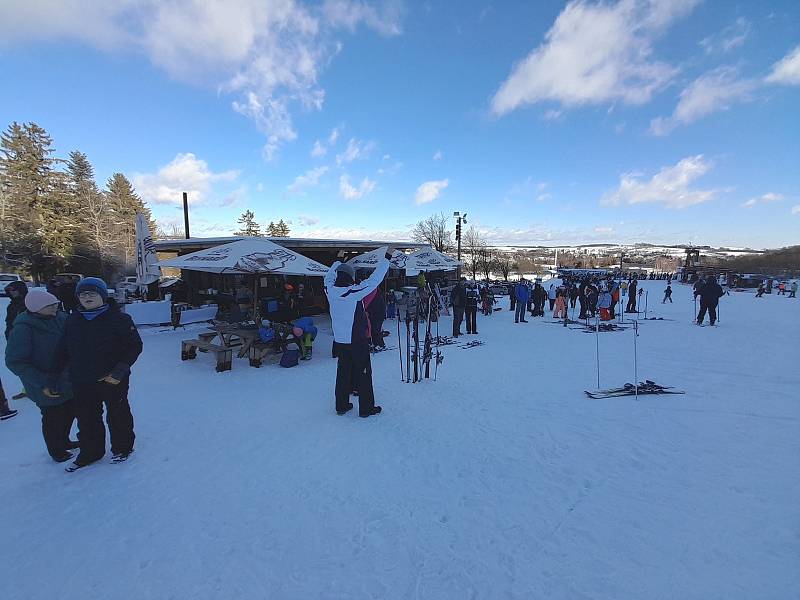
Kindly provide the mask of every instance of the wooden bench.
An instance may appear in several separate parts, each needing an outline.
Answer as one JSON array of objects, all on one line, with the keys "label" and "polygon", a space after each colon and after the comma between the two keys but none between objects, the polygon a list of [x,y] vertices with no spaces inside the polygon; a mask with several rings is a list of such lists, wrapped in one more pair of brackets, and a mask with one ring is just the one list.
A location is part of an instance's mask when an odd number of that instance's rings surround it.
[{"label": "wooden bench", "polygon": [[221,346],[205,341],[198,339],[182,340],[181,356],[181,360],[192,360],[196,358],[196,353],[198,349],[202,352],[211,352],[215,353],[217,362],[216,367],[217,372],[227,371],[232,369],[232,349]]}]

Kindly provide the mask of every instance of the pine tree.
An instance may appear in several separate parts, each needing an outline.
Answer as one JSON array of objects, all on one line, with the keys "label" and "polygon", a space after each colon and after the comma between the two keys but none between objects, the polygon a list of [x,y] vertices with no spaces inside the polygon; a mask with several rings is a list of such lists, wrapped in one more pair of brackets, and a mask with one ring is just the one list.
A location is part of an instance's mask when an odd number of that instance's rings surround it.
[{"label": "pine tree", "polygon": [[260,225],[256,222],[253,211],[246,210],[237,221],[240,226],[240,230],[232,234],[238,236],[258,237],[262,236],[260,229]]},{"label": "pine tree", "polygon": [[288,225],[281,219],[275,226],[275,237],[288,237],[290,232]]},{"label": "pine tree", "polygon": [[54,169],[55,161],[52,157],[52,140],[45,130],[34,123],[20,124],[14,121],[0,137],[0,259],[10,267],[29,272],[36,278],[57,270],[71,252],[69,238],[64,238],[58,222],[61,217],[60,203],[64,200],[64,186]]},{"label": "pine tree", "polygon": [[135,191],[129,180],[122,173],[115,173],[107,180],[105,195],[113,216],[113,228],[118,245],[120,260],[127,271],[132,268],[136,258],[136,220],[137,214],[144,214],[151,234],[157,229],[149,209]]},{"label": "pine tree", "polygon": [[270,237],[277,237],[276,228],[276,224],[272,221],[270,221],[270,222],[266,229],[266,235]]}]

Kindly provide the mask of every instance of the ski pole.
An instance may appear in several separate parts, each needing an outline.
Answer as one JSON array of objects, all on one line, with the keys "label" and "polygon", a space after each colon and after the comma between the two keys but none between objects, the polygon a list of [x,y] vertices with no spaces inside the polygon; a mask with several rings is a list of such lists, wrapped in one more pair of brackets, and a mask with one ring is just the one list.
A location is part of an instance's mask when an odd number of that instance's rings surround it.
[{"label": "ski pole", "polygon": [[638,400],[638,367],[637,348],[638,326],[638,319],[634,323],[634,377],[635,399]]},{"label": "ski pole", "polygon": [[697,323],[697,297],[695,294],[694,299],[694,305],[693,322]]},{"label": "ski pole", "polygon": [[400,316],[398,310],[397,317],[397,340],[399,353],[401,377],[401,382],[405,381],[403,369],[402,345],[400,337]]},{"label": "ski pole", "polygon": [[600,390],[600,372],[599,349],[599,317],[596,317],[596,359],[597,381],[597,389]]},{"label": "ski pole", "polygon": [[647,319],[648,303],[649,291],[648,289],[645,293],[645,303],[644,318]]}]

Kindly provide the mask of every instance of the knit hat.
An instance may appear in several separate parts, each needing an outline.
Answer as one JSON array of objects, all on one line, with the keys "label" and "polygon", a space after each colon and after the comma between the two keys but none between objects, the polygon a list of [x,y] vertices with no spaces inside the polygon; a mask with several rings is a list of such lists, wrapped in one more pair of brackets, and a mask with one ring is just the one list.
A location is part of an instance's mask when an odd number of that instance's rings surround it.
[{"label": "knit hat", "polygon": [[342,263],[336,267],[336,273],[346,273],[353,280],[355,280],[355,270],[353,266],[346,263]]},{"label": "knit hat", "polygon": [[43,290],[38,290],[34,289],[29,291],[25,298],[25,306],[28,311],[34,313],[38,312],[47,306],[60,303],[59,299],[52,294]]},{"label": "knit hat", "polygon": [[76,297],[80,295],[81,292],[86,291],[94,291],[102,297],[105,302],[108,298],[108,291],[106,283],[102,279],[94,277],[87,277],[78,282],[75,293]]}]

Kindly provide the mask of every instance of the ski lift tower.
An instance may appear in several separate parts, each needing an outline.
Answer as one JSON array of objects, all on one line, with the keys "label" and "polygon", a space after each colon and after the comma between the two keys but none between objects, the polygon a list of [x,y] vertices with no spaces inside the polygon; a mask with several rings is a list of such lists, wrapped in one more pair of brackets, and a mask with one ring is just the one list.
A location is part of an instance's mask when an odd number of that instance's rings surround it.
[{"label": "ski lift tower", "polygon": [[700,249],[691,246],[685,249],[686,255],[683,271],[681,275],[681,282],[685,283],[689,281],[691,276],[695,276],[700,262]]}]

